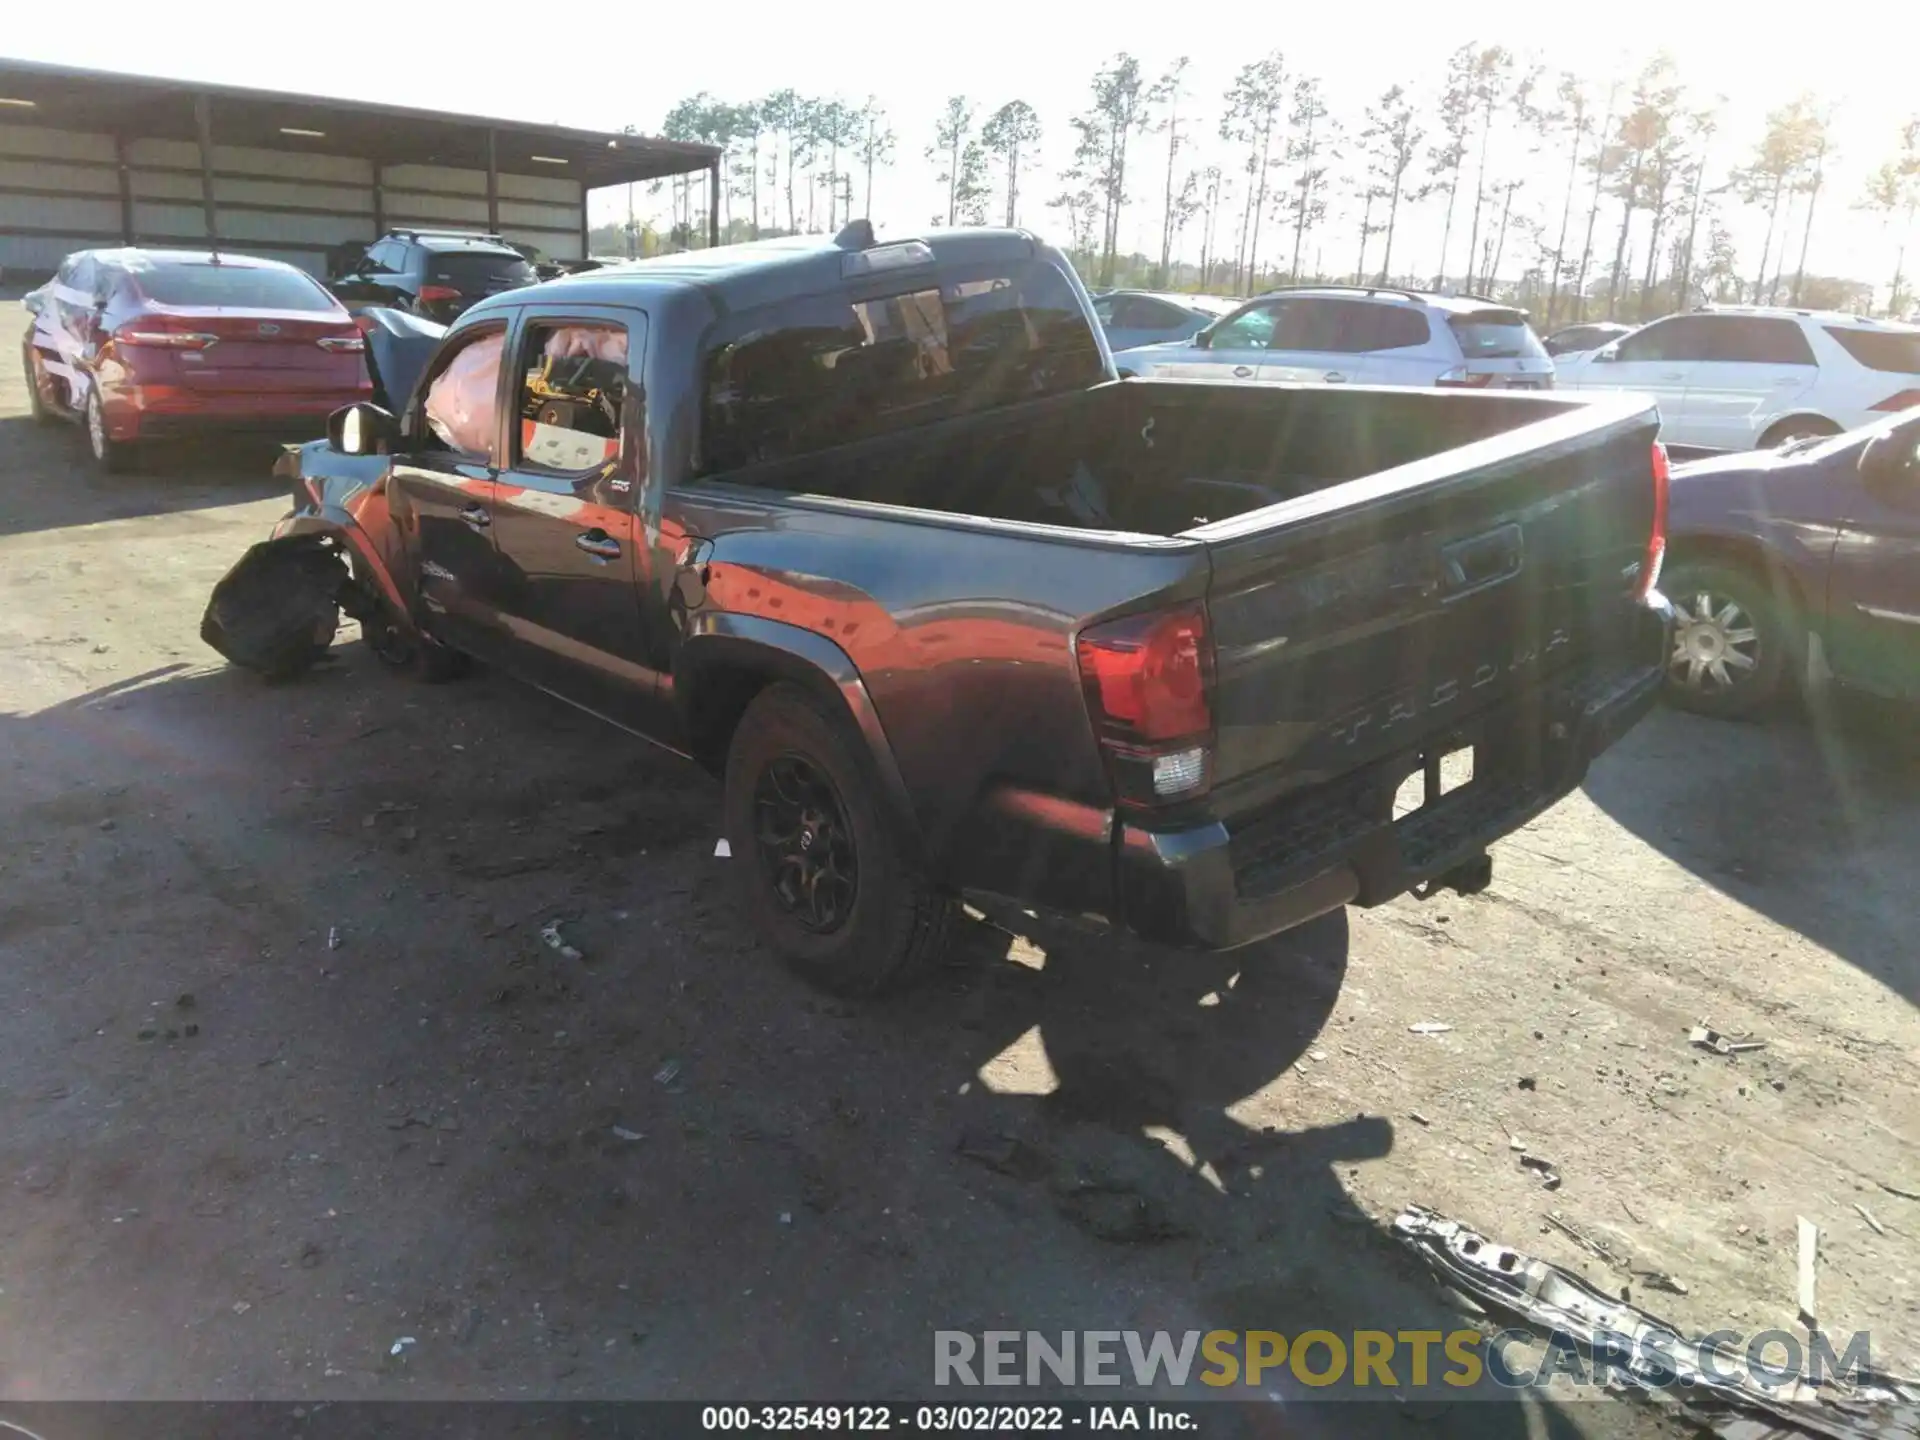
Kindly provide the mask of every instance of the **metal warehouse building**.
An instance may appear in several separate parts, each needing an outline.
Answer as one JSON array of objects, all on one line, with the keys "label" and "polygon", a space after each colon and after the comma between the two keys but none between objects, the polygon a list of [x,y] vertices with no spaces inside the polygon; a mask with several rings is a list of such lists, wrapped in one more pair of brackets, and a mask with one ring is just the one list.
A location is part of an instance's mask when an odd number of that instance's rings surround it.
[{"label": "metal warehouse building", "polygon": [[0,59],[0,269],[46,275],[72,250],[109,245],[218,246],[290,260],[322,276],[329,247],[373,239],[391,228],[486,230],[564,261],[586,255],[587,194],[596,188],[704,172],[717,194],[719,152],[711,146],[416,110],[401,107],[199,84]]}]

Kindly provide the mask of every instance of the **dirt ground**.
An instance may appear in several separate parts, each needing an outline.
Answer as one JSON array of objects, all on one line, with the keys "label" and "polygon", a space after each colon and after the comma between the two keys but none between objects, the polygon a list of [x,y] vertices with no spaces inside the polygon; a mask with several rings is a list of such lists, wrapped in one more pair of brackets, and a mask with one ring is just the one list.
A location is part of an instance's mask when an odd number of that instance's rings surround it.
[{"label": "dirt ground", "polygon": [[[1023,938],[976,921],[956,966],[923,994],[857,1007],[811,993],[751,942],[729,904],[712,781],[497,675],[431,689],[389,678],[346,630],[330,666],[276,689],[229,670],[196,637],[208,588],[284,508],[260,452],[182,454],[137,477],[94,476],[77,430],[32,425],[11,346],[0,380],[0,1398],[926,1397],[936,1329],[1414,1328],[1459,1314],[1386,1232],[1399,1207],[1416,1201],[1580,1271],[1691,1329],[1795,1329],[1795,1217],[1820,1226],[1819,1317],[1830,1330],[1870,1329],[1876,1363],[1920,1371],[1920,1202],[1882,1187],[1920,1193],[1920,749],[1909,717],[1856,713],[1733,727],[1660,712],[1597,766],[1584,790],[1499,847],[1490,892],[1346,913],[1229,957],[1186,956],[1035,924]],[[1571,1404],[1509,1415],[1354,1407],[1328,1434],[1670,1434],[1644,1406]],[[1547,1211],[1688,1292],[1653,1292],[1544,1224]],[[1688,1047],[1700,1020],[1766,1045],[1729,1059]],[[1519,1166],[1515,1143],[1557,1164],[1558,1191]],[[560,956],[539,935],[555,917],[583,959]]]}]

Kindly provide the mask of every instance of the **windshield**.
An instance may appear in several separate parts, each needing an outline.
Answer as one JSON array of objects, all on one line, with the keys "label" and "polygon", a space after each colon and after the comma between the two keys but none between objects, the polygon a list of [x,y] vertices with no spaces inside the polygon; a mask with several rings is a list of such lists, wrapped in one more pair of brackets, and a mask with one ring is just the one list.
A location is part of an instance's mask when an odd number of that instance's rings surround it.
[{"label": "windshield", "polygon": [[202,307],[325,312],[335,309],[334,299],[316,282],[302,272],[252,266],[205,264],[170,264],[136,272],[132,277],[140,293],[152,302],[165,306]]},{"label": "windshield", "polygon": [[1544,358],[1547,353],[1518,311],[1482,311],[1450,318],[1448,323],[1466,359]]}]

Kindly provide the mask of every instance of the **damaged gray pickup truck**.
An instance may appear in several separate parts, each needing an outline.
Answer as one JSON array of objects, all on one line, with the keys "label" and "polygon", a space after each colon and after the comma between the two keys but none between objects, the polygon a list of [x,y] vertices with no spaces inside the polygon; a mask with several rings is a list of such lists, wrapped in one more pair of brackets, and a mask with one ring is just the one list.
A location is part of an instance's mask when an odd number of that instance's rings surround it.
[{"label": "damaged gray pickup truck", "polygon": [[1342,905],[1488,883],[1487,846],[1554,803],[1653,702],[1665,664],[1666,605],[1657,592],[1667,476],[1652,403],[1639,399],[1118,379],[1081,285],[1062,257],[1023,232],[959,230],[882,245],[859,223],[837,238],[799,237],[683,254],[558,280],[481,301],[439,339],[390,335],[371,347],[393,409],[358,404],[331,417],[328,436],[282,457],[295,508],[214,592],[202,633],[235,663],[289,677],[323,653],[343,608],[393,667],[445,677],[476,656],[697,762],[724,779],[724,826],[746,913],[769,943],[818,984],[860,994],[910,980],[937,956],[957,895],[977,891],[1190,947],[1238,947]]}]

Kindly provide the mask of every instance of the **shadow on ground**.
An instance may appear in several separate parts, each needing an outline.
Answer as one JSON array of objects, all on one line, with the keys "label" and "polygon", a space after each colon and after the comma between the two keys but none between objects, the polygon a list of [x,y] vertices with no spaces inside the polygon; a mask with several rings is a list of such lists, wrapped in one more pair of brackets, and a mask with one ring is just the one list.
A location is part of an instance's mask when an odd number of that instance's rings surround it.
[{"label": "shadow on ground", "polygon": [[[434,690],[395,682],[354,645],[305,682],[271,689],[224,668],[156,672],[34,715],[0,716],[0,803],[18,822],[0,933],[12,954],[0,991],[0,1162],[26,1179],[0,1218],[11,1305],[37,1317],[9,1364],[16,1395],[926,1399],[937,1330],[1451,1329],[1463,1323],[1350,1195],[1344,1168],[1391,1150],[1393,1128],[1382,1116],[1331,1116],[1307,1077],[1349,962],[1344,914],[1228,956],[1184,955],[1032,922],[967,924],[953,966],[922,991],[887,1003],[848,1005],[810,992],[757,947],[734,917],[728,863],[713,856],[718,790],[707,777],[496,675]],[[1485,1404],[1420,1408],[1423,1434],[1487,1437],[1611,1433],[1635,1411]],[[1301,1406],[1309,1391],[1271,1376],[1261,1389],[1287,1402],[1234,1420],[1248,1434],[1403,1435],[1410,1405]],[[1254,1094],[1284,1125],[1252,1125],[1241,1107]],[[552,920],[579,959],[541,939]]]},{"label": "shadow on ground", "polygon": [[[1915,1004],[1920,1004],[1920,958],[1913,946],[1915,856],[1920,854],[1920,733],[1911,710],[1838,694],[1758,723],[1729,723],[1662,709],[1592,771],[1584,790],[1599,807],[1646,843],[1741,903],[1830,950]],[[1850,885],[1835,885],[1835,874],[1848,876]]]},{"label": "shadow on ground", "polygon": [[0,454],[7,458],[1,481],[7,491],[0,536],[230,505],[286,493],[286,484],[270,475],[279,448],[269,440],[213,440],[173,443],[150,447],[133,473],[112,476],[97,469],[80,426],[63,421],[36,422],[24,415],[0,416]]}]

